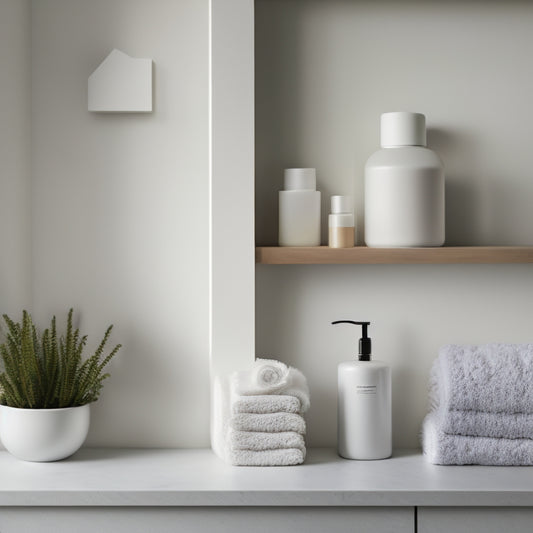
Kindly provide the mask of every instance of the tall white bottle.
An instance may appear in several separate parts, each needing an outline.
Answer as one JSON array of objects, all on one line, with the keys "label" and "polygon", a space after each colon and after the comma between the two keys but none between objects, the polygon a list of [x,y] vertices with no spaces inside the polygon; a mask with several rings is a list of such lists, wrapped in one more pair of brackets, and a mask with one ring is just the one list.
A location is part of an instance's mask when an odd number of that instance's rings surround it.
[{"label": "tall white bottle", "polygon": [[312,168],[291,168],[284,171],[284,190],[279,192],[279,246],[319,246],[321,234],[321,194],[316,189],[316,170]]},{"label": "tall white bottle", "polygon": [[442,163],[437,155],[426,147],[426,133],[425,116],[419,113],[401,112],[394,112],[381,114],[381,149],[370,156],[365,167],[365,244],[370,247],[418,247],[443,246],[445,238],[445,208],[444,175]]},{"label": "tall white bottle", "polygon": [[358,361],[350,361],[341,363],[338,368],[338,454],[346,459],[368,460],[386,459],[392,455],[391,387],[391,375],[390,368],[386,363],[371,359],[371,340],[367,335],[367,327],[371,323],[342,320],[333,322],[332,324],[346,323],[350,324],[361,325],[363,330],[363,335],[359,342],[359,352]]}]

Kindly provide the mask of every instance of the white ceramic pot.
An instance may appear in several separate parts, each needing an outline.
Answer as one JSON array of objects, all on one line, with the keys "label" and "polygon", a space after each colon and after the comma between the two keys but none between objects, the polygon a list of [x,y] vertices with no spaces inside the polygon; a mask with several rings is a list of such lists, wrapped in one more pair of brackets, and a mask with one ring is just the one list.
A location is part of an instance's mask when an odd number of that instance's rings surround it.
[{"label": "white ceramic pot", "polygon": [[7,450],[17,458],[28,461],[42,462],[55,461],[66,458],[74,453],[81,447],[87,436],[90,420],[90,404],[82,406],[56,409],[25,409],[9,407],[0,404],[0,439]]}]

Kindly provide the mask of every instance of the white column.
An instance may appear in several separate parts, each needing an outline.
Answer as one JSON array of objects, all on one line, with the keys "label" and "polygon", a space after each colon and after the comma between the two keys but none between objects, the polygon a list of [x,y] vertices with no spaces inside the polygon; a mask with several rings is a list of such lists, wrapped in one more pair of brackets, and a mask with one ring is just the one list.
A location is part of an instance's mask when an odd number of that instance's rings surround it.
[{"label": "white column", "polygon": [[255,342],[254,327],[255,317],[254,296],[255,290],[254,219],[254,0],[210,0],[210,255],[210,353],[211,381],[236,369],[249,365],[255,358]]}]

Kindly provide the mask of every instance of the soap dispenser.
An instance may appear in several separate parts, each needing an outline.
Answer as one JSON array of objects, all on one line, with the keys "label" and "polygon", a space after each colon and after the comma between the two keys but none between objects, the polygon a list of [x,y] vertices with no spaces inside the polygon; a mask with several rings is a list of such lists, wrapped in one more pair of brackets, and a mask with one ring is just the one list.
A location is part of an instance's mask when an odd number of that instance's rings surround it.
[{"label": "soap dispenser", "polygon": [[359,340],[359,353],[357,361],[348,361],[338,365],[338,455],[348,459],[367,460],[384,459],[390,457],[392,452],[391,405],[391,375],[390,368],[386,363],[371,359],[371,340],[367,335],[367,329],[371,322],[359,322],[348,320],[339,320],[331,323],[336,324],[344,323],[362,326],[362,336]]}]

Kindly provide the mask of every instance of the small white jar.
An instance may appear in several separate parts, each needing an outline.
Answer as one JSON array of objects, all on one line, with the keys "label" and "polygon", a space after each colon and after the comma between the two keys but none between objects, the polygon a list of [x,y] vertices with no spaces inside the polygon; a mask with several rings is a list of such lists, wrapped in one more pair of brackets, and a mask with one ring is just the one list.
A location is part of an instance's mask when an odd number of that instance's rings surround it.
[{"label": "small white jar", "polygon": [[381,114],[381,149],[370,156],[365,167],[365,244],[370,247],[420,247],[443,246],[445,237],[445,212],[444,175],[442,163],[437,155],[426,147],[426,137],[425,116],[418,113],[395,112]]},{"label": "small white jar", "polygon": [[321,194],[316,189],[316,170],[312,168],[291,168],[284,171],[284,190],[279,192],[279,246],[319,246],[321,229],[320,210]]}]

